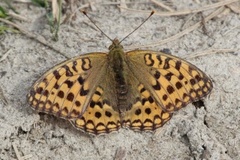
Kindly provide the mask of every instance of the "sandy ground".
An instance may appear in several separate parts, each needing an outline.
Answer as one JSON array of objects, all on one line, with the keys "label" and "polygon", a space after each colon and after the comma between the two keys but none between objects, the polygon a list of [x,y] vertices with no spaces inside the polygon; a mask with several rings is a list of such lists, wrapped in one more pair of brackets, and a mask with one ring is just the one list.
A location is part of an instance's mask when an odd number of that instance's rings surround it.
[{"label": "sandy ground", "polygon": [[[96,137],[90,136],[75,129],[66,121],[49,115],[36,113],[31,109],[26,100],[26,96],[31,86],[44,72],[65,59],[62,55],[36,41],[22,34],[6,33],[1,35],[0,48],[0,57],[7,53],[7,57],[0,61],[0,160],[17,159],[16,153],[22,158],[33,159],[73,159],[186,159],[240,159],[240,51],[240,15],[230,11],[226,11],[205,24],[207,35],[201,27],[178,39],[165,44],[147,48],[153,50],[170,49],[173,55],[184,57],[207,73],[213,79],[214,88],[210,96],[204,100],[205,107],[197,108],[191,104],[175,113],[172,119],[154,133],[140,133],[125,129],[121,129],[115,133]],[[59,40],[55,42],[51,40],[51,34],[45,18],[45,10],[31,5],[21,4],[14,4],[19,14],[26,16],[29,22],[21,21],[15,21],[26,29],[43,37],[49,44],[65,54],[70,58],[85,53],[99,51],[106,51],[111,42],[98,31],[93,26],[85,16],[78,12],[70,24],[62,24],[59,34]],[[162,40],[178,33],[203,19],[200,13],[181,16],[162,17],[155,15],[137,31],[122,43],[126,48],[132,45],[142,49],[142,45]],[[98,3],[94,5],[95,11],[88,8],[90,16],[109,37],[121,39],[140,24],[149,14],[125,11],[121,12],[115,5]],[[199,4],[194,1],[174,0],[171,4],[175,10],[195,9],[207,4],[208,0]],[[159,7],[150,2],[128,4],[130,8],[162,11]],[[204,53],[210,49],[231,49],[236,50],[231,52],[219,52],[193,58],[188,57],[200,53]],[[213,10],[203,12],[203,17],[209,15]]]}]

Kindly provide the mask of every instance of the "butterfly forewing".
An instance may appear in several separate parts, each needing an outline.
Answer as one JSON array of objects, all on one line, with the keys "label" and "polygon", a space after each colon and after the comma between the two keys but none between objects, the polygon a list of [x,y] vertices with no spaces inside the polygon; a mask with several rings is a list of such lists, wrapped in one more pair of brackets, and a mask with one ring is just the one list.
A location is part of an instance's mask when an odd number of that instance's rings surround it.
[{"label": "butterfly forewing", "polygon": [[[33,109],[38,111],[52,114],[56,116],[68,119],[73,118],[80,117],[85,111],[97,86],[103,75],[98,73],[101,68],[105,68],[107,55],[106,53],[92,53],[74,58],[64,62],[56,66],[52,69],[45,73],[33,86],[29,94],[28,95],[28,99]],[[97,73],[99,75],[96,77]]]},{"label": "butterfly forewing", "polygon": [[177,110],[185,106],[189,103],[200,99],[208,94],[212,89],[212,83],[210,79],[199,69],[193,65],[179,58],[161,52],[149,51],[141,51],[137,50],[128,52],[127,55],[129,58],[129,66],[135,75],[143,84],[153,97],[157,104],[165,111],[172,111]]}]

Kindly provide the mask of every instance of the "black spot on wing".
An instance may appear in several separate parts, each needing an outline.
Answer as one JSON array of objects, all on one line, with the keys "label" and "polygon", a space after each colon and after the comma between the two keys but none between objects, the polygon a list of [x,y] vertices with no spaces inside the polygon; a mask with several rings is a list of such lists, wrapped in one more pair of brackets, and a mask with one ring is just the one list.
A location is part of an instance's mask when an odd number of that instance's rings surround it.
[{"label": "black spot on wing", "polygon": [[[36,93],[41,94],[43,90],[43,88],[42,87],[38,87],[36,90]],[[35,94],[35,93],[34,92],[34,94]]]},{"label": "black spot on wing", "polygon": [[157,58],[159,62],[159,65],[161,65],[163,61],[162,60],[160,55],[157,55]]},{"label": "black spot on wing", "polygon": [[87,88],[85,91],[84,86],[82,86],[80,90],[80,95],[83,96],[87,95],[89,91]]},{"label": "black spot on wing", "polygon": [[67,96],[67,100],[72,102],[74,98],[74,94],[70,92]]},{"label": "black spot on wing", "polygon": [[96,112],[95,115],[96,118],[100,118],[102,115],[100,112]]},{"label": "black spot on wing", "polygon": [[159,71],[156,71],[154,75],[155,78],[158,79],[159,79],[161,74],[160,73]]},{"label": "black spot on wing", "polygon": [[60,90],[57,95],[59,98],[63,98],[64,96],[64,92]]},{"label": "black spot on wing", "polygon": [[75,104],[78,108],[81,104],[80,101],[75,101]]},{"label": "black spot on wing", "polygon": [[175,91],[173,87],[170,85],[168,85],[167,88],[168,93],[171,94]]},{"label": "black spot on wing", "polygon": [[[152,54],[148,53],[144,55],[144,60],[146,65],[147,64],[149,66],[153,66],[154,62],[154,60],[152,58]],[[149,64],[149,62],[150,62],[150,63]]]},{"label": "black spot on wing", "polygon": [[160,83],[157,81],[156,80],[156,84],[152,86],[155,90],[160,90],[161,88]]},{"label": "black spot on wing", "polygon": [[165,77],[168,81],[171,81],[171,79],[173,75],[174,74],[170,72],[166,74]]},{"label": "black spot on wing", "polygon": [[146,108],[145,111],[145,113],[149,115],[150,113],[151,115],[151,109],[150,108]]},{"label": "black spot on wing", "polygon": [[69,80],[67,80],[63,83],[66,83],[69,89],[70,88],[73,86],[73,82]]},{"label": "black spot on wing", "polygon": [[105,111],[105,115],[110,118],[112,115],[112,113],[108,111]]},{"label": "black spot on wing", "polygon": [[141,113],[141,109],[137,109],[136,111],[135,109],[135,115],[140,115]]},{"label": "black spot on wing", "polygon": [[171,58],[166,58],[165,61],[163,68],[164,69],[169,69],[170,67],[169,60],[170,62]]},{"label": "black spot on wing", "polygon": [[42,94],[43,95],[47,97],[48,97],[49,93],[49,91],[48,90],[44,90]]},{"label": "black spot on wing", "polygon": [[72,69],[76,72],[78,72],[77,67],[76,69],[77,63],[77,61],[73,61],[73,64]]},{"label": "black spot on wing", "polygon": [[60,79],[61,76],[60,75],[58,71],[56,69],[53,73],[54,77],[56,78],[56,80]]},{"label": "black spot on wing", "polygon": [[90,70],[88,69],[92,68],[91,62],[89,58],[83,58],[82,61],[82,70],[85,71]]},{"label": "black spot on wing", "polygon": [[180,70],[181,65],[181,61],[177,61],[175,65],[175,68],[178,70]]},{"label": "black spot on wing", "polygon": [[73,76],[73,74],[67,65],[64,65],[63,67],[66,71],[66,76],[69,77]]},{"label": "black spot on wing", "polygon": [[179,82],[178,81],[175,85],[177,89],[178,89],[182,88],[182,84]]},{"label": "black spot on wing", "polygon": [[85,78],[84,80],[82,76],[79,76],[78,81],[81,86],[84,82],[85,80]]}]

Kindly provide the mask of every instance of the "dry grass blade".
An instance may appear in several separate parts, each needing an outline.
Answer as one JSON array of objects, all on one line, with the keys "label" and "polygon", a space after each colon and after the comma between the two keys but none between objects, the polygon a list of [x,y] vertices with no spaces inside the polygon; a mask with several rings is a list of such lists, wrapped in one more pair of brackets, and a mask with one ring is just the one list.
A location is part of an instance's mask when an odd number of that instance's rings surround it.
[{"label": "dry grass blade", "polygon": [[1,87],[0,85],[0,101],[2,101],[6,106],[8,103],[8,102]]},{"label": "dry grass blade", "polygon": [[[194,13],[202,12],[207,10],[216,8],[230,4],[234,2],[240,1],[238,0],[224,0],[222,1],[221,1],[217,3],[212,4],[204,6],[194,10],[186,10],[182,11],[168,12],[157,12],[154,14],[161,16],[176,16],[189,14]],[[132,9],[128,8],[124,8],[120,6],[118,6],[118,7],[129,11],[145,13],[149,13],[152,11],[140,10]]]},{"label": "dry grass blade", "polygon": [[229,7],[231,10],[232,11],[239,14],[240,12],[240,1],[236,3],[233,3],[226,6]]},{"label": "dry grass blade", "polygon": [[[176,34],[175,35],[165,39],[158,42],[153,42],[146,45],[141,45],[141,48],[146,47],[151,47],[161,45],[175,40],[181,37],[190,32],[191,32],[202,25],[202,21],[198,22],[192,26],[184,30],[183,31]],[[215,11],[205,18],[205,22],[209,21],[210,20],[219,14],[224,10],[224,7],[221,7]],[[139,46],[132,46],[128,47],[125,47],[130,50],[133,49],[139,48]]]},{"label": "dry grass blade", "polygon": [[[128,8],[127,7],[125,0],[120,0],[120,6],[124,8]],[[123,12],[124,10],[125,9],[121,9],[120,7],[120,11]]]},{"label": "dry grass blade", "polygon": [[46,41],[42,36],[32,33],[28,31],[24,28],[21,26],[7,20],[2,18],[0,18],[0,22],[1,21],[16,28],[22,33],[29,37],[30,38],[34,39],[48,47],[54,50],[66,58],[70,58],[67,56],[58,49],[50,45],[49,42]]},{"label": "dry grass blade", "polygon": [[18,14],[11,12],[10,12],[7,14],[15,19],[27,22],[30,22],[30,20]]},{"label": "dry grass blade", "polygon": [[156,0],[152,0],[150,1],[161,7],[167,10],[167,11],[174,12],[174,9],[173,9],[166,5]]},{"label": "dry grass blade", "polygon": [[16,155],[17,159],[18,160],[24,160],[32,158],[32,155],[20,156],[20,154],[15,143],[13,143],[12,146]]},{"label": "dry grass blade", "polygon": [[126,153],[126,149],[121,147],[119,147],[116,151],[115,155],[114,160],[121,160],[125,159]]},{"label": "dry grass blade", "polygon": [[11,49],[9,49],[6,53],[2,53],[4,54],[0,56],[0,62],[4,61],[7,57],[11,51]]},{"label": "dry grass blade", "polygon": [[240,51],[239,49],[210,49],[203,51],[190,54],[188,54],[184,56],[181,57],[185,59],[190,59],[203,56],[211,54],[221,53],[225,53],[234,52]]},{"label": "dry grass blade", "polygon": [[57,22],[61,20],[59,19],[60,17],[59,16],[60,10],[59,6],[60,7],[57,0],[52,0],[52,9],[53,19],[57,21]]}]

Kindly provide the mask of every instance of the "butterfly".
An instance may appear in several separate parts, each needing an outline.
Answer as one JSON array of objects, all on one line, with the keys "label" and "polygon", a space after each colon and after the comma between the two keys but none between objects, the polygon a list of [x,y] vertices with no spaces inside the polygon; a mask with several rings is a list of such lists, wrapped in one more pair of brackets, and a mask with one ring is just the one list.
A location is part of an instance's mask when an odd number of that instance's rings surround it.
[{"label": "butterfly", "polygon": [[195,66],[184,60],[175,56],[161,52],[148,50],[135,50],[124,53],[123,47],[117,39],[114,39],[109,49],[109,53],[95,52],[81,55],[61,63],[48,71],[39,79],[35,82],[28,95],[28,99],[33,109],[39,112],[44,112],[68,120],[76,128],[95,135],[116,131],[122,127],[132,129],[136,131],[153,131],[165,124],[172,116],[173,112],[185,107],[189,103],[197,101],[209,94],[213,87],[211,80],[207,75]]}]

